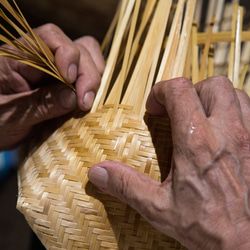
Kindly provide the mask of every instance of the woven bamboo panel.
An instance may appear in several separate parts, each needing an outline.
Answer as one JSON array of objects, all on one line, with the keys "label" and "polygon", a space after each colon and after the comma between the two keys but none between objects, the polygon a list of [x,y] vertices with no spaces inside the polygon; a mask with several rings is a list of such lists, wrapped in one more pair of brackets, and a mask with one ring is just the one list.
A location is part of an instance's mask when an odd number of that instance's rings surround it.
[{"label": "woven bamboo panel", "polygon": [[[130,106],[120,107],[118,115],[111,106],[105,106],[93,114],[72,118],[52,134],[26,161],[19,173],[20,196],[18,202],[18,209],[23,212],[31,227],[48,249],[171,249],[182,249],[178,243],[156,231],[130,207],[111,197],[102,193],[88,182],[87,173],[89,168],[95,163],[106,160],[119,160],[133,166],[139,171],[146,174],[155,179],[160,181],[162,171],[165,175],[168,171],[159,168],[158,162],[160,158],[160,166],[168,166],[171,158],[171,140],[169,122],[167,118],[155,119],[148,116],[144,118],[150,129],[135,115]],[[165,137],[170,139],[166,145]],[[158,159],[156,152],[160,155]],[[153,142],[151,138],[156,138]]]},{"label": "woven bamboo panel", "polygon": [[[155,82],[179,76],[185,76],[197,81],[214,73],[211,66],[213,59],[209,49],[211,44],[222,42],[226,39],[231,46],[229,53],[239,58],[240,53],[234,47],[240,47],[240,42],[234,46],[237,36],[230,33],[214,34],[209,31],[198,35],[196,27],[192,22],[195,13],[196,5],[196,0],[181,0],[177,1],[155,0],[144,1],[134,0],[122,0],[108,34],[109,39],[104,40],[105,48],[108,48],[107,66],[103,75],[101,85],[91,112],[87,114],[78,111],[72,115],[49,122],[38,128],[36,135],[26,145],[26,157],[21,165],[18,173],[19,185],[19,194],[17,207],[24,215],[29,224],[47,249],[183,249],[184,247],[174,240],[160,233],[151,226],[137,213],[127,205],[101,192],[88,181],[87,174],[90,167],[99,162],[107,160],[121,161],[132,166],[137,170],[160,182],[165,179],[169,171],[172,152],[171,129],[168,117],[152,117],[145,112],[145,103],[150,90]],[[229,71],[235,80],[236,87],[241,85],[239,67],[239,59]],[[249,33],[239,31],[240,36],[245,41],[250,39]],[[236,11],[241,10],[237,5]],[[241,23],[237,18],[235,22]]]}]

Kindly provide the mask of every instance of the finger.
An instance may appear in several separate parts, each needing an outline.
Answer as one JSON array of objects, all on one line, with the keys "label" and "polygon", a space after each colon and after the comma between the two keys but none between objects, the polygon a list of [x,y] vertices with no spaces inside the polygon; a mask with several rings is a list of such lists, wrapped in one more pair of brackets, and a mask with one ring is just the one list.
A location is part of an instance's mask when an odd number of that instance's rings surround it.
[{"label": "finger", "polygon": [[250,132],[250,99],[246,92],[245,92],[241,90],[235,89],[238,99],[240,103],[240,107],[241,109],[243,122],[246,129]]},{"label": "finger", "polygon": [[221,76],[214,76],[198,83],[194,86],[199,96],[205,111],[208,118],[216,120],[217,119],[225,121],[231,120],[236,118],[239,119],[241,115],[240,107],[240,103],[238,99],[237,95],[232,83],[228,78]]},{"label": "finger", "polygon": [[78,71],[78,75],[76,83],[77,103],[79,108],[83,110],[89,110],[92,106],[95,97],[101,81],[101,77],[100,73],[99,73],[95,63],[86,48],[79,44],[77,44],[78,49],[80,52],[80,58]]},{"label": "finger", "polygon": [[163,104],[158,101],[154,90],[152,90],[149,95],[147,100],[146,107],[147,110],[150,114],[155,115],[165,115],[166,113],[166,108]]},{"label": "finger", "polygon": [[202,104],[194,86],[190,80],[183,78],[177,78],[165,82],[161,82],[155,85],[152,90],[156,100],[161,105],[165,107],[171,121],[173,145],[174,149],[173,151],[175,172],[177,171],[179,176],[183,177],[190,173],[194,170],[201,174],[206,170],[207,164],[212,162],[217,151],[220,146],[213,131],[210,127]]},{"label": "finger", "polygon": [[43,121],[47,120],[64,115],[68,113],[76,108],[76,98],[75,94],[72,90],[65,86],[58,83],[31,91],[12,95],[5,96],[2,98],[0,103],[2,111],[1,114],[5,109],[5,113],[8,113],[8,118],[6,122],[8,122],[12,124],[16,124],[17,127],[29,127],[39,123]]},{"label": "finger", "polygon": [[191,81],[187,79],[183,78],[178,78],[167,81],[158,83],[153,87],[147,103],[147,107],[148,111],[151,107],[151,112],[156,113],[158,112],[163,113],[163,106],[166,109],[171,121],[172,126],[173,134],[178,135],[178,139],[180,137],[186,138],[188,134],[192,133],[193,128],[198,127],[199,124],[203,124],[206,120],[206,116],[203,109],[202,105],[196,91]]},{"label": "finger", "polygon": [[88,51],[90,56],[94,62],[97,68],[98,72],[102,75],[104,70],[105,64],[105,63],[100,46],[98,42],[92,37],[88,36],[84,36],[84,37],[78,39],[74,42],[86,48],[87,52]]},{"label": "finger", "polygon": [[80,53],[75,45],[63,32],[60,28],[53,24],[47,24],[35,29],[36,32],[52,51],[55,55],[55,62],[56,66],[63,77],[67,82],[72,83],[76,82],[78,66],[80,57]]},{"label": "finger", "polygon": [[113,196],[128,204],[136,210],[154,226],[159,230],[166,232],[164,233],[172,234],[170,227],[171,226],[165,222],[171,219],[171,213],[169,208],[171,208],[172,204],[170,185],[166,187],[156,181],[128,166],[122,163],[116,162],[103,162],[94,166],[89,170],[88,177],[91,182],[104,192]]}]

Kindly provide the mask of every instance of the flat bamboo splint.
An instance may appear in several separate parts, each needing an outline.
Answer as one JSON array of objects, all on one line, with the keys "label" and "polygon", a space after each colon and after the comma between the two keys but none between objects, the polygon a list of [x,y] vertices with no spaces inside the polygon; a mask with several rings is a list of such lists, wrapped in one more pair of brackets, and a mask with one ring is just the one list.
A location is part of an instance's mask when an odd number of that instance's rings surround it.
[{"label": "flat bamboo splint", "polygon": [[[47,249],[185,249],[178,242],[160,233],[151,226],[137,213],[127,205],[101,192],[88,181],[87,172],[91,166],[101,161],[110,160],[122,161],[154,179],[160,181],[165,178],[169,170],[172,152],[171,129],[168,117],[153,117],[145,113],[145,102],[154,82],[180,76],[186,76],[196,82],[214,74],[216,67],[214,58],[220,43],[227,41],[229,49],[224,63],[228,69],[227,73],[237,86],[242,87],[247,74],[247,67],[242,66],[241,53],[242,41],[250,41],[250,33],[242,30],[243,9],[236,4],[233,11],[231,30],[213,32],[213,28],[218,27],[216,17],[206,17],[212,22],[204,33],[197,32],[200,18],[200,1],[192,0],[167,1],[163,0],[121,0],[103,45],[103,50],[108,52],[107,64],[98,93],[91,112],[86,114],[79,111],[70,116],[45,123],[34,138],[27,143],[27,154],[18,171],[19,189],[17,207],[24,215],[30,226]],[[217,1],[221,10],[223,5],[225,1]],[[8,1],[0,1],[6,5]],[[197,23],[193,22],[195,16]]]}]

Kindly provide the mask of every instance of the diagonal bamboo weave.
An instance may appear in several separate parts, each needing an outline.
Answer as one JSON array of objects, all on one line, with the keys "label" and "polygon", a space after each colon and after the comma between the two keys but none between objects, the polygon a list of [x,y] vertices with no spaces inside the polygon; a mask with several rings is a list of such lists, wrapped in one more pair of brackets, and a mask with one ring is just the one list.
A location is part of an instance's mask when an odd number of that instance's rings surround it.
[{"label": "diagonal bamboo weave", "polygon": [[172,150],[171,129],[168,117],[152,117],[145,112],[145,101],[154,82],[179,76],[189,77],[195,82],[216,73],[214,47],[223,42],[227,42],[230,48],[223,67],[228,67],[227,73],[237,88],[242,86],[247,74],[247,67],[242,66],[241,53],[242,41],[250,41],[249,31],[243,31],[242,23],[243,9],[237,5],[234,7],[231,30],[213,32],[217,19],[209,17],[211,24],[204,33],[197,33],[197,25],[193,25],[193,19],[199,20],[199,4],[203,1],[189,0],[170,1],[162,0],[122,0],[103,44],[103,48],[108,50],[107,65],[103,76],[101,85],[91,112],[86,114],[79,111],[70,116],[45,123],[33,139],[28,142],[26,148],[27,154],[18,172],[19,192],[17,207],[24,215],[30,226],[47,249],[185,249],[179,243],[155,230],[141,216],[128,206],[96,189],[88,180],[87,173],[92,164],[107,160],[117,160],[129,164],[139,171],[159,181],[165,178],[169,170]]}]

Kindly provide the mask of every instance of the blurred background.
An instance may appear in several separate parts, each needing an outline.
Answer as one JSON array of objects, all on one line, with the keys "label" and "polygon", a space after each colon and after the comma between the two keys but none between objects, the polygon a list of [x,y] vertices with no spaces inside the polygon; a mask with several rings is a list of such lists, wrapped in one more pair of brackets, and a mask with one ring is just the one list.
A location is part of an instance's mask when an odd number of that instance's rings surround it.
[{"label": "blurred background", "polygon": [[[33,28],[46,23],[53,23],[59,26],[71,39],[75,39],[81,36],[88,35],[94,36],[101,43],[104,36],[109,26],[115,12],[119,0],[41,0],[16,0],[24,15]],[[17,186],[17,176],[16,171],[18,163],[17,151],[9,151],[11,152],[0,153],[0,225],[0,250],[35,250],[44,249],[31,231],[24,218],[16,209],[16,203],[18,191]],[[250,10],[250,0],[243,0],[239,2],[246,7],[246,17],[250,20],[249,10]]]}]

